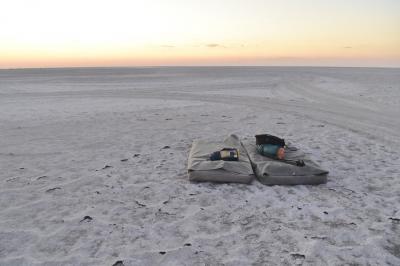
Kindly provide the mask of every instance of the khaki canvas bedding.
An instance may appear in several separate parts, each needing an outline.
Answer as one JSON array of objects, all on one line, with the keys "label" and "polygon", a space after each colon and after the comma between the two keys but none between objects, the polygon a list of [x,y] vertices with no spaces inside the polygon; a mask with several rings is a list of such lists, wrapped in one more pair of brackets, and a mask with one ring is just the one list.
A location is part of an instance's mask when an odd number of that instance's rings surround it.
[{"label": "khaki canvas bedding", "polygon": [[249,142],[244,144],[244,146],[248,154],[256,176],[260,182],[266,185],[313,185],[326,183],[327,179],[328,171],[321,168],[318,164],[313,161],[300,150],[293,146],[289,145],[285,150],[285,159],[294,160],[302,159],[306,165],[302,167],[298,166],[263,156],[257,153],[255,144]]},{"label": "khaki canvas bedding", "polygon": [[[247,154],[239,139],[236,135],[230,135],[223,141],[219,142],[203,140],[195,140],[192,145],[189,155],[188,164],[188,177],[192,181],[230,182],[243,183],[250,183],[254,178],[253,170]],[[239,161],[221,161],[223,160],[213,161],[208,160],[211,154],[224,148],[236,148],[239,152]]]}]

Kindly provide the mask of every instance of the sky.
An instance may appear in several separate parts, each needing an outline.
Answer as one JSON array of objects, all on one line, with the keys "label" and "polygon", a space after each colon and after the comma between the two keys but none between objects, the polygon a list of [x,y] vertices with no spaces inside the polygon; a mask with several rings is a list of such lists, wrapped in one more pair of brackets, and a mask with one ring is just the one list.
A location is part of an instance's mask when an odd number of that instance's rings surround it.
[{"label": "sky", "polygon": [[0,68],[94,66],[236,65],[356,66],[400,67],[400,0],[203,0],[48,0],[0,0]]}]

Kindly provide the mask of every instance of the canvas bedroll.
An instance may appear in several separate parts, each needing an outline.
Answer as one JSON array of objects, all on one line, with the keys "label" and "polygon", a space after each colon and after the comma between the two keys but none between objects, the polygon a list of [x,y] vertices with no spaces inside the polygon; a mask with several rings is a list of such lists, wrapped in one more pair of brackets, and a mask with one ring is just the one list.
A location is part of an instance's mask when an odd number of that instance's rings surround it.
[{"label": "canvas bedroll", "polygon": [[[192,181],[230,182],[241,183],[250,183],[254,178],[253,170],[249,158],[245,149],[236,135],[231,135],[221,142],[202,140],[195,140],[192,145],[189,155],[188,164],[188,177]],[[224,148],[236,148],[239,152],[239,161],[221,161],[223,160],[213,161],[209,160],[210,154],[216,151],[222,150]]]},{"label": "canvas bedroll", "polygon": [[256,145],[252,143],[245,143],[244,146],[248,154],[257,179],[262,183],[266,185],[312,185],[323,184],[327,182],[328,171],[323,169],[316,163],[309,158],[304,152],[289,144],[285,150],[285,159],[292,162],[299,160],[303,160],[305,164],[304,166],[298,166],[294,163],[290,163],[283,161],[274,159],[258,154],[256,150]]}]

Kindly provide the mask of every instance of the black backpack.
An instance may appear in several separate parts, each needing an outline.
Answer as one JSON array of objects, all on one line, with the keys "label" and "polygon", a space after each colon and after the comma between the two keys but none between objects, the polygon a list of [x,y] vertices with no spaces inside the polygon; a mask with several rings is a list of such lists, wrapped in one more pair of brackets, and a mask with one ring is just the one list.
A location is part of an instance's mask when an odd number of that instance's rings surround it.
[{"label": "black backpack", "polygon": [[255,135],[256,139],[256,145],[269,144],[277,145],[281,147],[285,147],[285,143],[284,139],[279,138],[279,137],[267,134],[266,134]]}]

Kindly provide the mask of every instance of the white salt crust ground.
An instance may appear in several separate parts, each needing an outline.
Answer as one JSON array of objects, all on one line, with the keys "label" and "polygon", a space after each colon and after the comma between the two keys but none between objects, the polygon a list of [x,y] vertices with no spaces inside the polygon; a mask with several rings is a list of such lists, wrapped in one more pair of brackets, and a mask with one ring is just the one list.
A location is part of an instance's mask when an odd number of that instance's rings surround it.
[{"label": "white salt crust ground", "polygon": [[[400,122],[400,69],[317,68],[110,68],[112,69],[0,70],[0,265],[112,265],[120,260],[125,265],[400,265]],[[330,172],[327,184],[318,186],[264,186],[255,180],[251,185],[233,184],[189,183],[186,173],[186,161],[192,140],[196,138],[222,139],[231,132],[248,139],[261,132],[277,134],[301,147]]]}]

